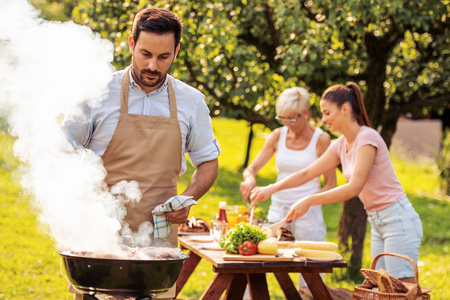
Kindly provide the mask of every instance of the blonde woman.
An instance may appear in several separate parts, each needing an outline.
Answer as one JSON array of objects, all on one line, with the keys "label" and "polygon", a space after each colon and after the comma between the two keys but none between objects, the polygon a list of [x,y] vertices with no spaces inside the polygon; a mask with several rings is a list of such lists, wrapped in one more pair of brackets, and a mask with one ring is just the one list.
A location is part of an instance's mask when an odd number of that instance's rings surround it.
[{"label": "blonde woman", "polygon": [[[310,109],[310,98],[306,89],[299,87],[295,87],[285,90],[280,94],[276,104],[277,120],[285,126],[276,129],[268,136],[261,150],[252,162],[243,172],[243,181],[239,187],[244,201],[248,200],[252,189],[256,187],[256,175],[269,161],[276,154],[275,161],[277,168],[277,181],[280,181],[299,170],[305,168],[322,155],[330,144],[330,136],[319,128],[311,124],[308,120]],[[330,189],[336,186],[336,175],[334,169],[323,173],[324,181],[324,187],[320,187],[320,174],[301,185],[272,194],[271,203],[267,217],[269,222],[276,222],[286,217],[290,207],[301,197]],[[325,241],[326,235],[326,226],[324,222],[321,204],[312,207],[305,215],[284,226],[293,232],[296,240],[306,240]]]}]

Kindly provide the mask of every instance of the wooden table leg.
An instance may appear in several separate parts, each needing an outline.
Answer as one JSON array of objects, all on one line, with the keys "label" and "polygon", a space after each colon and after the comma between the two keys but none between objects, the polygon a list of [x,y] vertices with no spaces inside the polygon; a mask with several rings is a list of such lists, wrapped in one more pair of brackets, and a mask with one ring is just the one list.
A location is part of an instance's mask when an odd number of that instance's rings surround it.
[{"label": "wooden table leg", "polygon": [[251,299],[258,300],[268,300],[270,299],[268,289],[265,273],[250,273],[248,274],[247,275],[247,279],[249,286],[250,295]]},{"label": "wooden table leg", "polygon": [[244,295],[247,284],[247,279],[246,274],[235,274],[235,275],[230,285],[227,289],[226,296],[225,294],[225,299],[233,300],[234,299],[242,299]]},{"label": "wooden table leg", "polygon": [[302,299],[297,289],[293,283],[288,273],[274,273],[275,276],[280,285],[280,286],[283,291],[285,295],[286,299],[300,300]]},{"label": "wooden table leg", "polygon": [[180,274],[176,282],[176,296],[177,296],[189,278],[192,274],[199,263],[201,259],[201,257],[191,251],[190,253],[189,251],[189,258],[184,261]]},{"label": "wooden table leg", "polygon": [[302,273],[303,277],[307,283],[308,287],[314,298],[314,299],[333,300],[327,288],[321,278],[319,273],[308,273],[304,272],[306,273]]},{"label": "wooden table leg", "polygon": [[231,284],[234,277],[234,274],[228,273],[217,273],[213,280],[207,288],[200,298],[200,299],[209,300],[219,300],[221,296],[226,289],[230,287]]}]

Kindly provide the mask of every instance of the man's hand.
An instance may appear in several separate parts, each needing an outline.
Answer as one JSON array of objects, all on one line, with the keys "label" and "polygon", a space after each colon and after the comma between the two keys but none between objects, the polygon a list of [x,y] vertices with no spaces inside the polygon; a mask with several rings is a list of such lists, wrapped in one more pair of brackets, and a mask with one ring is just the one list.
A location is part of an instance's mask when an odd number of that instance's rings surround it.
[{"label": "man's hand", "polygon": [[187,207],[181,209],[173,212],[167,212],[166,215],[168,220],[173,224],[182,224],[186,222],[188,218],[191,206],[187,206]]}]

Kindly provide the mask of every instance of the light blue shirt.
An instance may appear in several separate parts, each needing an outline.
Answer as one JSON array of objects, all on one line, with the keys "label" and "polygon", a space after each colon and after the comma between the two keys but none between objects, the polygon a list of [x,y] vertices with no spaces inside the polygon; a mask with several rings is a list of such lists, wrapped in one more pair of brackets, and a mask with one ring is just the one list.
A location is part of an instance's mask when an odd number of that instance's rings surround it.
[{"label": "light blue shirt", "polygon": [[[204,162],[216,159],[220,153],[220,148],[213,132],[208,108],[204,100],[204,94],[167,74],[164,84],[160,88],[149,93],[145,93],[133,79],[130,68],[129,102],[128,113],[155,116],[170,117],[167,82],[169,77],[171,78],[176,97],[178,122],[181,130],[182,142],[182,158],[181,175],[186,169],[186,162],[185,153],[187,153],[194,168]],[[84,102],[81,106],[81,114],[67,115],[62,125],[62,129],[69,141],[76,146],[92,149],[94,153],[100,156],[103,154],[113,135],[119,119],[120,111],[120,95],[121,81],[124,70],[113,72],[112,80],[109,84],[109,93],[98,107],[93,107]]]}]

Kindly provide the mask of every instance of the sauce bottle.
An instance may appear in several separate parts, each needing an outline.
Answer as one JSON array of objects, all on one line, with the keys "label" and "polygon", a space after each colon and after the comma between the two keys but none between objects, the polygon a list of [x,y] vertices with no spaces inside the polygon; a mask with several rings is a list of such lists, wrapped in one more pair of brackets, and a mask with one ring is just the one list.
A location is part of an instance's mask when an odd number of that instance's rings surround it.
[{"label": "sauce bottle", "polygon": [[228,223],[226,212],[226,208],[227,204],[225,201],[221,201],[220,203],[219,201],[219,213],[217,219],[218,221],[222,221],[223,222]]}]

